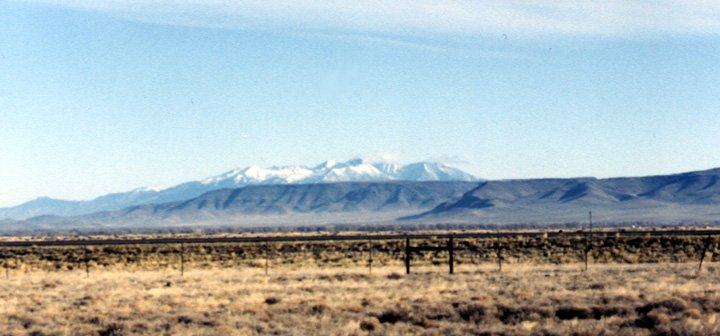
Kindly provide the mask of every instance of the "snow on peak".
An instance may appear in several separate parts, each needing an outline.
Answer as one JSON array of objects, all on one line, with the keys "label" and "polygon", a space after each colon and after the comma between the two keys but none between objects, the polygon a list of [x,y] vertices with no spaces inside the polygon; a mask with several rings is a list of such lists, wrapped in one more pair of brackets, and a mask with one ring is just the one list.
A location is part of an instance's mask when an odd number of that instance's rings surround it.
[{"label": "snow on peak", "polygon": [[472,181],[477,180],[477,178],[458,169],[450,167],[440,163],[426,162],[419,162],[406,165],[399,169],[398,174],[402,180],[427,181],[442,181],[449,180]]},{"label": "snow on peak", "polygon": [[392,178],[388,178],[380,171],[377,168],[358,159],[349,161],[343,164],[337,164],[323,172],[321,170],[322,176],[319,182],[359,181],[382,180],[392,180]]},{"label": "snow on peak", "polygon": [[151,187],[141,187],[131,190],[130,193],[136,194],[150,192],[157,192],[163,190],[164,188],[158,186],[155,186]]},{"label": "snow on peak", "polygon": [[[196,197],[211,191],[227,188],[238,188],[250,185],[326,183],[333,182],[368,182],[401,180],[410,181],[477,181],[476,178],[457,169],[440,164],[428,162],[423,162],[404,165],[369,159],[355,159],[345,162],[330,160],[313,167],[300,166],[260,167],[255,165],[231,170],[219,175],[196,181],[192,181],[166,188],[151,187],[139,188],[125,192],[106,194],[89,201],[74,202],[42,197],[19,206],[16,212],[5,212],[5,217],[24,218],[45,214],[75,215],[101,211],[111,211],[134,205],[181,201]],[[73,202],[73,206],[67,206],[66,202]]]},{"label": "snow on peak", "polygon": [[337,165],[338,163],[337,161],[333,160],[328,160],[314,167],[313,169],[317,170],[318,169],[328,169],[333,167]]},{"label": "snow on peak", "polygon": [[264,168],[254,165],[244,168],[235,169],[220,175],[202,180],[200,183],[210,186],[227,187],[238,187],[257,184],[283,184],[364,181],[383,181],[396,180],[429,181],[435,180],[446,181],[452,180],[469,181],[476,181],[476,178],[457,169],[437,163],[422,162],[405,165],[383,162],[372,162],[362,159],[355,159],[345,162],[340,162],[333,160],[328,160],[313,167],[299,166],[285,166]]},{"label": "snow on peak", "polygon": [[252,185],[325,183],[334,182],[363,182],[400,180],[407,181],[477,181],[478,179],[460,170],[437,163],[425,162],[414,163],[405,165],[383,162],[373,162],[362,159],[354,159],[346,162],[341,162],[330,160],[324,162],[313,167],[299,166],[277,166],[265,168],[255,165],[234,169],[219,175],[194,182],[185,183],[165,189],[157,188],[138,188],[128,193],[112,194],[113,198],[124,197],[130,199],[151,198],[155,201],[160,200],[176,200],[194,197],[206,192],[223,188],[237,188]]}]

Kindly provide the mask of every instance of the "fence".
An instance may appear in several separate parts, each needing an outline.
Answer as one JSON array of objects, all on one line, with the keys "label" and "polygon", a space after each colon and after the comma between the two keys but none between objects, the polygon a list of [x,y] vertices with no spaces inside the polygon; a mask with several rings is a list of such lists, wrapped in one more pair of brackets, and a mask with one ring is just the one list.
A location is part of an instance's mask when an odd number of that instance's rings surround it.
[{"label": "fence", "polygon": [[[502,271],[505,249],[501,243],[501,238],[532,238],[539,239],[564,237],[580,239],[584,239],[585,245],[579,248],[584,257],[586,271],[590,260],[588,256],[593,248],[592,241],[601,241],[610,237],[616,238],[621,237],[705,237],[699,258],[699,270],[701,270],[708,251],[716,245],[716,236],[720,235],[720,230],[645,230],[561,231],[528,231],[482,232],[424,233],[355,234],[349,235],[299,235],[273,236],[181,238],[119,239],[87,239],[20,241],[0,241],[0,249],[19,248],[29,250],[28,255],[36,247],[74,247],[83,249],[83,265],[86,274],[89,278],[91,254],[88,248],[100,246],[156,245],[179,245],[179,267],[181,276],[185,271],[186,255],[185,246],[192,244],[212,245],[217,244],[236,244],[240,243],[262,245],[264,254],[264,271],[268,274],[270,266],[270,256],[273,252],[269,245],[271,243],[298,243],[352,241],[368,243],[367,268],[372,273],[374,244],[381,241],[404,242],[404,261],[406,273],[410,273],[413,255],[427,251],[448,252],[447,262],[450,274],[454,274],[455,253],[464,250],[454,243],[459,239],[492,239],[496,241],[491,248],[495,250],[499,271]],[[8,257],[3,253],[6,278],[8,277]],[[427,240],[446,242],[436,245],[427,246]],[[425,245],[414,245],[413,242],[425,242]],[[138,262],[142,259],[140,255]]]}]

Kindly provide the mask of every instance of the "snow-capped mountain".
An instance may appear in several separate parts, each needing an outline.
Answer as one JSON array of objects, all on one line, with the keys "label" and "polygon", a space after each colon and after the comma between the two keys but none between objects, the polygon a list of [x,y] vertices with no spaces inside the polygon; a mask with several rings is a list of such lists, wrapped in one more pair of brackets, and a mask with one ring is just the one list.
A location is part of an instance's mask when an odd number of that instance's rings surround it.
[{"label": "snow-capped mountain", "polygon": [[223,188],[262,184],[295,184],[340,182],[389,181],[395,180],[412,181],[478,181],[477,178],[460,170],[440,163],[422,162],[403,165],[391,163],[374,163],[361,159],[355,159],[345,162],[327,161],[313,167],[297,166],[288,166],[264,168],[256,166],[233,170],[220,175],[202,180],[200,184]]},{"label": "snow-capped mountain", "polygon": [[[486,181],[381,181],[359,182],[249,185],[241,188],[213,190],[194,198],[126,207],[122,209],[69,217],[40,216],[25,220],[0,220],[0,233],[71,232],[153,231],[199,229],[235,229],[339,226],[347,229],[372,226],[393,227],[436,227],[446,225],[509,225],[513,227],[555,225],[576,227],[587,219],[590,209],[600,225],[720,225],[717,208],[720,203],[720,168],[671,175],[598,179],[593,177]],[[347,163],[330,162],[304,169],[250,167],[229,172],[216,177],[157,191],[138,189],[131,195],[146,194],[156,200],[199,191],[213,186],[262,181],[303,181],[340,178],[368,171],[371,177],[379,172],[396,179],[408,173],[418,178],[439,178],[450,172],[422,164],[406,166],[380,165],[360,161]],[[60,203],[65,201],[42,199],[33,203],[38,206],[54,205],[66,209],[74,205],[85,206],[99,201]],[[130,193],[102,196],[101,200],[130,199]]]},{"label": "snow-capped mountain", "polygon": [[42,215],[72,216],[96,212],[117,210],[130,206],[188,200],[214,190],[229,188],[238,188],[251,185],[301,184],[343,182],[402,181],[479,181],[475,177],[460,170],[440,163],[422,162],[403,165],[392,163],[371,162],[361,159],[354,159],[346,162],[327,161],[312,167],[300,166],[286,166],[263,168],[255,165],[231,170],[219,175],[166,188],[139,188],[126,192],[107,194],[88,201],[71,201],[52,199],[42,197],[14,207],[0,208],[0,218],[24,219]]}]

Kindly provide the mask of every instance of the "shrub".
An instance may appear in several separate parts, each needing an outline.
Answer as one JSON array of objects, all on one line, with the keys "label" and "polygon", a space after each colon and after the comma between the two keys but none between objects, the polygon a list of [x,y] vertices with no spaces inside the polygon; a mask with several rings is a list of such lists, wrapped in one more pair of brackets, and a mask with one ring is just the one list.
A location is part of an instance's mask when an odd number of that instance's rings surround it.
[{"label": "shrub", "polygon": [[279,303],[281,300],[279,298],[273,297],[269,297],[265,299],[264,302],[269,305],[273,305]]},{"label": "shrub", "polygon": [[309,312],[313,315],[317,315],[322,314],[328,310],[329,310],[329,307],[325,304],[319,303],[321,304],[316,304],[311,307]]},{"label": "shrub", "polygon": [[118,324],[112,323],[114,324],[107,325],[106,327],[99,331],[99,335],[102,336],[121,336],[125,335],[123,328],[123,326]]},{"label": "shrub", "polygon": [[561,320],[584,319],[588,319],[594,316],[592,310],[586,307],[577,307],[571,306],[573,307],[562,307],[556,310],[555,316]]},{"label": "shrub", "polygon": [[388,323],[393,324],[399,322],[407,322],[410,318],[410,313],[405,309],[389,309],[380,314],[377,318],[381,323]]},{"label": "shrub", "polygon": [[654,313],[654,312],[647,315],[642,316],[635,321],[635,325],[640,328],[651,329],[657,328],[662,325],[666,325],[670,323],[670,319],[668,315],[664,313]]},{"label": "shrub", "polygon": [[403,276],[398,273],[394,272],[387,275],[388,280],[389,279],[394,280],[398,280],[402,278],[402,277]]},{"label": "shrub", "polygon": [[534,307],[512,307],[499,305],[501,306],[497,306],[497,318],[505,324],[517,324],[523,321],[536,321],[542,318],[546,318],[551,316],[551,312],[546,309]]},{"label": "shrub", "polygon": [[187,324],[189,324],[193,322],[192,318],[191,318],[187,316],[182,315],[177,318],[178,323]]},{"label": "shrub", "polygon": [[668,312],[675,313],[682,312],[687,310],[688,306],[687,302],[679,298],[673,298],[665,300],[649,303],[644,305],[636,308],[636,312],[640,315],[644,315],[655,309],[662,308],[666,309]]},{"label": "shrub", "polygon": [[463,320],[470,322],[479,322],[483,320],[487,313],[487,308],[481,305],[473,304],[456,308],[458,313]]},{"label": "shrub", "polygon": [[593,307],[592,310],[593,317],[598,320],[604,317],[619,316],[623,317],[631,315],[633,313],[633,309],[627,306],[616,305],[614,306],[601,306]]},{"label": "shrub", "polygon": [[380,323],[378,319],[374,317],[368,317],[370,318],[366,318],[361,321],[360,322],[360,329],[366,331],[374,331],[379,329],[380,325]]},{"label": "shrub", "polygon": [[699,309],[695,308],[690,308],[692,309],[687,310],[684,315],[686,318],[695,319],[700,319],[702,315],[702,313]]}]

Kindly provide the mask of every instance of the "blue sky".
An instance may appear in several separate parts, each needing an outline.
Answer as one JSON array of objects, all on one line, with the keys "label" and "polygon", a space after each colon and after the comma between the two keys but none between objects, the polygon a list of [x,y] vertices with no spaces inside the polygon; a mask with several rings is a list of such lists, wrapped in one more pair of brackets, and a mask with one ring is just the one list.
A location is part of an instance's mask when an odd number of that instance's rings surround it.
[{"label": "blue sky", "polygon": [[390,157],[400,162],[428,160],[445,162],[487,179],[509,178],[644,175],[720,167],[720,5],[705,1],[608,2],[536,2],[414,1],[193,1],[189,0],[123,1],[0,1],[0,206],[14,205],[42,195],[70,199],[83,199],[142,186],[165,186],[214,175],[241,166],[256,164],[263,166],[297,164],[313,165],[328,159],[346,160],[356,157]]}]

